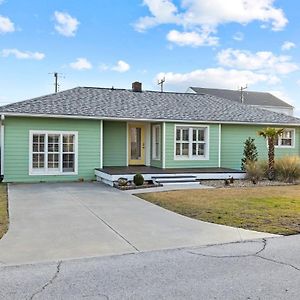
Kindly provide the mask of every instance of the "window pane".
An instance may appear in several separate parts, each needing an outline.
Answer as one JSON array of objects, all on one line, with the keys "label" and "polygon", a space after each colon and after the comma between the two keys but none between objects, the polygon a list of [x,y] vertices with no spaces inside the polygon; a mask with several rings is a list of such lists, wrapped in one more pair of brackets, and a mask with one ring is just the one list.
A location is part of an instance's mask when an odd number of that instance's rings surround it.
[{"label": "window pane", "polygon": [[35,143],[33,145],[33,150],[31,151],[35,152],[39,152],[39,144]]},{"label": "window pane", "polygon": [[187,156],[188,156],[189,152],[189,144],[187,143],[183,143],[182,146],[182,155]]},{"label": "window pane", "polygon": [[278,146],[278,138],[275,138],[274,143],[275,146]]},{"label": "window pane", "polygon": [[57,169],[59,168],[59,155],[57,154],[48,154],[48,168],[52,168]]},{"label": "window pane", "polygon": [[205,144],[198,144],[198,155],[203,156],[205,155]]},{"label": "window pane", "polygon": [[193,155],[197,155],[197,144],[195,143],[193,143],[192,154]]},{"label": "window pane", "polygon": [[44,168],[44,154],[33,154],[32,159],[32,167],[36,169]]},{"label": "window pane", "polygon": [[284,146],[292,146],[292,139],[282,139],[281,144]]},{"label": "window pane", "polygon": [[198,129],[198,141],[205,141],[205,130],[204,129],[200,129],[199,131]]},{"label": "window pane", "polygon": [[176,140],[179,141],[181,140],[180,135],[181,131],[182,130],[178,129],[176,131]]},{"label": "window pane", "polygon": [[189,130],[187,129],[182,129],[182,140],[185,141],[189,141]]},{"label": "window pane", "polygon": [[181,155],[180,150],[180,143],[176,143],[176,155]]},{"label": "window pane", "polygon": [[74,172],[75,170],[75,155],[73,154],[63,154],[63,172]]},{"label": "window pane", "polygon": [[283,138],[286,139],[291,139],[292,135],[292,132],[290,131],[284,131],[282,135]]},{"label": "window pane", "polygon": [[193,141],[197,141],[197,130],[195,129],[193,129]]},{"label": "window pane", "polygon": [[131,149],[130,158],[133,160],[137,160],[141,159],[142,135],[141,137],[142,131],[143,130],[139,127],[135,127],[130,129],[130,138],[131,144],[130,151]]}]

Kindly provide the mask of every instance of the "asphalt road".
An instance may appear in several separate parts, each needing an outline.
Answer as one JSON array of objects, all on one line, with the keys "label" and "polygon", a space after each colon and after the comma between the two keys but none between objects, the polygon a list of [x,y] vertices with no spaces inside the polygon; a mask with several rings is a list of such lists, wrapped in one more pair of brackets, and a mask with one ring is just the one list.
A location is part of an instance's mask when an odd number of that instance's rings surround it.
[{"label": "asphalt road", "polygon": [[115,256],[92,258],[43,264],[25,265],[0,267],[0,299],[117,299],[260,299],[300,299],[300,235],[287,237],[269,238],[270,239],[201,247],[127,254]]}]

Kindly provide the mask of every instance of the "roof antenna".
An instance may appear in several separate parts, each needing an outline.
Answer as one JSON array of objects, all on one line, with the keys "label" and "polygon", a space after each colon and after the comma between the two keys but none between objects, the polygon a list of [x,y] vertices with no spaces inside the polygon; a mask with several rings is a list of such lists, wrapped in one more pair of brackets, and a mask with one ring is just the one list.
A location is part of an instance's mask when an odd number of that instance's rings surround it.
[{"label": "roof antenna", "polygon": [[58,82],[59,77],[63,77],[59,75],[62,75],[62,73],[54,72],[51,73],[47,73],[49,74],[53,74],[54,76],[54,89],[56,94],[59,90],[60,86],[60,84]]},{"label": "roof antenna", "polygon": [[166,80],[165,81],[165,77],[164,77],[160,80],[158,80],[158,85],[162,86],[161,87],[161,92],[163,92],[163,87]]},{"label": "roof antenna", "polygon": [[246,90],[248,88],[247,83],[245,87],[240,86],[242,87],[238,88],[239,91],[240,89],[240,97],[241,103],[244,103],[244,90]]}]

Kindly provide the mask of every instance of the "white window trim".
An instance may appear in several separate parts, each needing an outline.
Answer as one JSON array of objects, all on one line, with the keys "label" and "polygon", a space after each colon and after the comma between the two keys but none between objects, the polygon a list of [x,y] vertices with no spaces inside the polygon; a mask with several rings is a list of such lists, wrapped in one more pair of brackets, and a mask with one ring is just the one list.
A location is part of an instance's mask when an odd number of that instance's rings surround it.
[{"label": "white window trim", "polygon": [[[275,148],[282,149],[286,148],[289,149],[294,149],[295,147],[295,142],[296,132],[295,128],[284,128],[284,131],[292,131],[292,144],[291,146],[287,145],[275,145]],[[282,140],[281,139],[280,135],[278,138],[278,141]]]},{"label": "white window trim", "polygon": [[[174,127],[174,160],[181,161],[191,161],[195,160],[198,161],[200,160],[205,161],[209,160],[209,151],[210,147],[209,146],[210,134],[210,130],[209,125],[204,125],[184,124],[175,124]],[[194,129],[198,129],[201,128],[205,129],[205,156],[193,156],[192,154],[192,150],[190,146],[192,143],[192,138],[191,131]],[[177,128],[188,128],[189,130],[189,156],[180,156],[176,155],[176,132]]]},{"label": "white window trim", "polygon": [[[58,175],[62,176],[73,175],[78,175],[78,132],[76,131],[67,131],[35,130],[30,130],[29,133],[29,175],[32,176],[37,176]],[[64,135],[65,134],[74,135],[75,139],[74,145],[75,149],[74,151],[75,157],[75,161],[74,172],[62,172],[61,152],[61,148],[60,151],[60,170],[58,171],[49,171],[47,165],[45,165],[45,169],[43,169],[43,171],[34,170],[32,166],[32,158],[33,150],[32,152],[33,135],[35,134],[45,134],[49,135],[54,134]],[[47,149],[48,145],[45,145],[45,154],[48,153]],[[60,146],[62,142],[62,138],[60,144]]]},{"label": "white window trim", "polygon": [[[161,136],[162,138],[161,131],[161,125],[157,124],[156,125],[152,125],[152,160],[155,160],[160,161],[161,159]],[[158,141],[159,151],[157,158],[155,155],[156,145],[155,137],[156,137],[155,133],[157,128],[159,129],[159,137]]]}]

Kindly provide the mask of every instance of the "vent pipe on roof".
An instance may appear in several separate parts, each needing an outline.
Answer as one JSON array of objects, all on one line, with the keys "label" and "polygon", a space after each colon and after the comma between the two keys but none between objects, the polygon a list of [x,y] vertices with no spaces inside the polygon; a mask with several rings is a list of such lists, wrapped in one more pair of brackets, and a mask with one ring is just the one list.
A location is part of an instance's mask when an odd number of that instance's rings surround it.
[{"label": "vent pipe on roof", "polygon": [[135,92],[142,92],[142,83],[135,81],[137,82],[133,82],[132,85],[132,91]]}]

